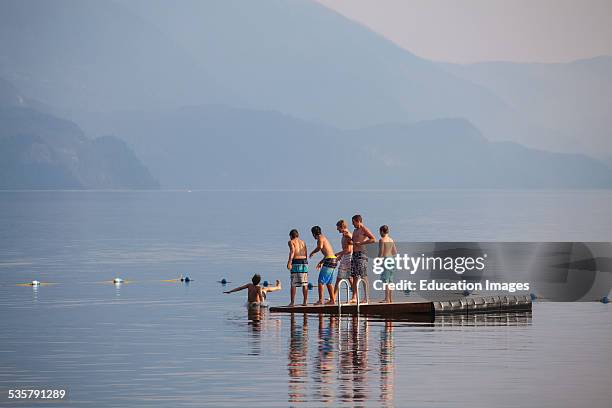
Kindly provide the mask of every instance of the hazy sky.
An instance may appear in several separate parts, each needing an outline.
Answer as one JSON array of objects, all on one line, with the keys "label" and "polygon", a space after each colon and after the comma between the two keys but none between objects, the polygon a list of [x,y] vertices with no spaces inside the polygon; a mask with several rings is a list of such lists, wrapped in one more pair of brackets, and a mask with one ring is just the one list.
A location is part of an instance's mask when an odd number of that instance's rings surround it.
[{"label": "hazy sky", "polygon": [[612,0],[360,0],[318,0],[319,2],[372,29],[419,56],[439,61],[464,62],[499,60],[529,62],[558,62],[603,55],[612,55]]}]

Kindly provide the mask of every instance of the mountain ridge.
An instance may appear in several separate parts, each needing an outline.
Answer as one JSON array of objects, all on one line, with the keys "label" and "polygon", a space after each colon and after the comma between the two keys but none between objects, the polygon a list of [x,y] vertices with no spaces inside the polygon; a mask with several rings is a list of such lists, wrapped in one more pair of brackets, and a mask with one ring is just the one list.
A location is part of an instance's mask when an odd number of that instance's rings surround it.
[{"label": "mountain ridge", "polygon": [[[287,188],[297,183],[304,188],[465,188],[612,188],[612,171],[603,163],[582,154],[560,154],[528,148],[515,143],[490,141],[470,122],[462,118],[435,119],[407,124],[403,123],[378,125],[355,130],[339,129],[327,125],[315,124],[280,113],[212,105],[207,105],[164,112],[104,115],[85,124],[87,129],[105,125],[99,131],[124,134],[165,188]],[[356,167],[361,169],[359,176],[353,177]]]},{"label": "mountain ridge", "polygon": [[113,136],[105,136],[90,140],[74,122],[32,109],[19,91],[7,81],[0,80],[0,161],[0,189],[32,189],[155,188],[159,186],[125,142]]}]

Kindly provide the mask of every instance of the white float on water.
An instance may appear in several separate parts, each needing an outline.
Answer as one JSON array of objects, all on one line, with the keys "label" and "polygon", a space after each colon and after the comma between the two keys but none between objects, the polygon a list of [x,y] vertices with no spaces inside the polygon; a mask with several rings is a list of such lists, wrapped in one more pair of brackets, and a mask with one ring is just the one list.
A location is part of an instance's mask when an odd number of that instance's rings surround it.
[{"label": "white float on water", "polygon": [[125,281],[121,278],[115,278],[113,281],[113,283],[118,284],[120,284],[124,282]]},{"label": "white float on water", "polygon": [[39,286],[40,284],[40,282],[36,280],[33,280],[31,283],[32,286]]}]

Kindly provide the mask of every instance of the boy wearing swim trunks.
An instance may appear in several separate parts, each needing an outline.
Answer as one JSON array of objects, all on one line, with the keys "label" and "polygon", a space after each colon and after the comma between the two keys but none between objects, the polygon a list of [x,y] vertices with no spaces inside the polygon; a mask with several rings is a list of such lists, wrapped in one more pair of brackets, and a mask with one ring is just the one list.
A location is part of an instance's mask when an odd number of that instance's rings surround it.
[{"label": "boy wearing swim trunks", "polygon": [[348,229],[347,221],[343,220],[339,220],[336,224],[337,229],[342,237],[341,239],[342,251],[335,254],[338,261],[338,272],[335,287],[335,292],[338,297],[338,285],[341,279],[347,279],[351,283],[351,260],[353,249],[352,240],[352,235]]},{"label": "boy wearing swim trunks", "polygon": [[360,277],[364,282],[365,297],[367,300],[367,294],[368,282],[367,278],[368,258],[365,245],[377,242],[376,241],[375,237],[371,232],[363,223],[362,215],[357,214],[352,217],[352,223],[355,228],[352,235],[353,250],[351,267],[352,285],[353,292],[351,302],[356,302],[356,298],[358,289],[357,284]]},{"label": "boy wearing swim trunks", "polygon": [[[379,244],[378,257],[383,258],[394,258],[397,254],[396,246],[393,240],[389,235],[389,227],[386,225],[382,225],[379,229],[380,237]],[[394,267],[388,268],[386,266],[381,276],[382,283],[389,283],[393,282],[393,273],[395,269]],[[392,303],[392,292],[387,284],[385,288],[385,300],[381,303]]]},{"label": "boy wearing swim trunks", "polygon": [[331,244],[325,236],[323,235],[319,226],[315,226],[311,228],[312,236],[317,240],[317,247],[310,253],[309,258],[312,258],[317,252],[321,251],[324,257],[317,265],[317,269],[319,269],[318,286],[319,301],[314,305],[320,305],[324,303],[324,287],[327,287],[330,299],[326,304],[335,304],[335,294],[333,282],[334,274],[337,264],[337,259],[335,255]]},{"label": "boy wearing swim trunks", "polygon": [[291,239],[288,241],[289,251],[289,256],[287,264],[287,268],[290,272],[291,280],[291,301],[289,306],[293,306],[295,302],[296,288],[301,287],[303,295],[303,306],[307,306],[308,294],[308,272],[307,249],[305,242],[299,238],[299,234],[296,229],[292,229],[289,234]]}]

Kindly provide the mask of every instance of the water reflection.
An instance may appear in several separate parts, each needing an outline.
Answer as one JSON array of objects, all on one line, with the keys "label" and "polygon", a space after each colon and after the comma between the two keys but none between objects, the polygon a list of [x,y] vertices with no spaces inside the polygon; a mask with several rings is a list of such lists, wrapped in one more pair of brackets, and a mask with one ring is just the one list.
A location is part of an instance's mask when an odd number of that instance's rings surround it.
[{"label": "water reflection", "polygon": [[436,316],[435,321],[435,326],[511,326],[520,326],[531,325],[532,321],[532,312],[510,312],[508,313],[486,314],[478,314],[446,315]]},{"label": "water reflection", "polygon": [[256,307],[248,307],[248,317],[249,339],[250,351],[249,355],[257,356],[261,355],[262,348],[261,341],[261,335],[263,323],[264,309],[258,306]]},{"label": "water reflection", "polygon": [[368,366],[368,350],[369,328],[368,320],[357,315],[353,315],[351,318],[350,342],[347,348],[347,355],[341,355],[341,358],[351,361],[350,369],[352,376],[352,396],[348,402],[363,402],[367,400],[368,396],[368,381],[367,374],[370,369]]},{"label": "water reflection", "polygon": [[268,317],[267,314],[267,307],[257,306],[252,306],[248,308],[248,325],[250,350],[249,355],[256,356],[262,355],[262,349],[266,347],[265,341],[262,341],[262,335],[266,332],[272,332],[277,339],[280,335],[281,323],[280,319]]},{"label": "water reflection", "polygon": [[335,393],[333,389],[336,375],[336,363],[337,361],[335,351],[337,347],[335,340],[335,334],[337,327],[336,321],[337,317],[332,315],[326,315],[320,314],[318,317],[318,332],[317,353],[314,359],[314,364],[312,377],[315,385],[315,394],[320,402],[327,403],[333,402],[335,397]]},{"label": "water reflection", "polygon": [[[433,332],[440,327],[457,326],[519,326],[531,324],[531,313],[504,313],[492,315],[469,315],[439,316],[416,321],[391,319],[377,319],[356,315],[351,316],[292,314],[289,316],[290,324],[290,335],[288,341],[288,401],[291,406],[304,405],[315,406],[339,403],[351,406],[362,406],[375,404],[384,407],[393,407],[395,402],[395,385],[394,332],[398,330],[408,331]],[[262,327],[253,321],[253,333]],[[309,334],[309,325],[316,325],[317,330]],[[249,318],[256,315],[250,311]]]},{"label": "water reflection", "polygon": [[393,322],[390,320],[386,320],[380,333],[379,348],[380,386],[380,391],[379,400],[382,407],[388,407],[393,406],[394,386],[394,368],[393,353],[394,349],[393,338]]},{"label": "water reflection", "polygon": [[33,285],[32,287],[33,293],[33,302],[36,303],[38,302],[39,294],[39,288],[37,285]]},{"label": "water reflection", "polygon": [[[308,333],[308,315],[304,314],[301,318],[291,313],[290,320],[290,334],[288,360],[288,373],[289,377],[288,386],[288,401],[292,403],[307,402],[307,375]],[[301,324],[297,322],[301,319]]]}]

